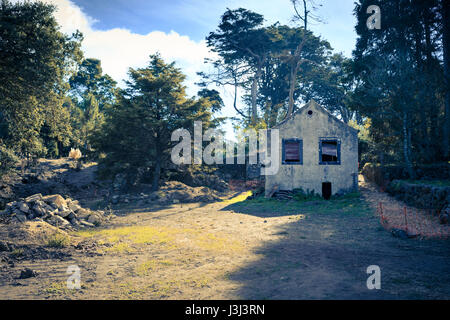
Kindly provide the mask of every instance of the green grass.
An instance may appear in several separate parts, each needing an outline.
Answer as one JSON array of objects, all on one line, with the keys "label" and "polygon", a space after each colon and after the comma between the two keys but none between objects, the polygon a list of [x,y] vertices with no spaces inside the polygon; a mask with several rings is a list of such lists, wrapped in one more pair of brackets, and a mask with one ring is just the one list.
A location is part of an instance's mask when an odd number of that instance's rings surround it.
[{"label": "green grass", "polygon": [[253,199],[236,202],[226,208],[232,210],[243,213],[268,216],[278,216],[302,214],[308,213],[311,214],[330,214],[334,213],[352,215],[366,215],[372,211],[366,202],[362,200],[359,193],[350,193],[343,196],[337,197],[333,197],[329,200],[327,200],[314,196],[310,198],[305,198],[299,201],[294,199],[289,201],[281,201],[274,199],[267,199],[262,196]]},{"label": "green grass", "polygon": [[59,233],[55,233],[48,237],[48,238],[46,241],[46,246],[56,248],[62,248],[67,247],[70,243],[70,238],[66,235],[61,234]]}]

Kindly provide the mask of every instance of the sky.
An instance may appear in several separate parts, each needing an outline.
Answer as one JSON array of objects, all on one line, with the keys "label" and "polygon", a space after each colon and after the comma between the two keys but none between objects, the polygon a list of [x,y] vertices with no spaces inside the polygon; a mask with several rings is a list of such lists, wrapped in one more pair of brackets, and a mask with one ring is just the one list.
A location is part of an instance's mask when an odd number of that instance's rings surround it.
[{"label": "sky", "polygon": [[[113,0],[43,0],[57,6],[56,18],[61,26],[63,32],[70,33],[78,29],[85,35],[82,47],[86,57],[101,59],[103,71],[123,86],[129,68],[144,67],[148,62],[150,54],[158,52],[168,62],[174,61],[187,76],[186,84],[188,95],[195,95],[199,88],[194,84],[201,79],[195,74],[199,71],[208,71],[208,66],[204,64],[204,58],[213,56],[205,44],[205,37],[217,28],[221,16],[227,8],[234,9],[241,7],[263,14],[267,25],[277,22],[292,25],[293,8],[289,0]],[[316,4],[322,5],[316,13],[325,23],[311,25],[310,30],[330,42],[335,51],[350,57],[356,41],[356,34],[354,28],[356,20],[353,14],[354,0],[315,0]],[[236,116],[232,104],[232,90],[228,88],[218,88],[226,105],[220,116]],[[226,123],[227,138],[232,138],[231,122]]]}]

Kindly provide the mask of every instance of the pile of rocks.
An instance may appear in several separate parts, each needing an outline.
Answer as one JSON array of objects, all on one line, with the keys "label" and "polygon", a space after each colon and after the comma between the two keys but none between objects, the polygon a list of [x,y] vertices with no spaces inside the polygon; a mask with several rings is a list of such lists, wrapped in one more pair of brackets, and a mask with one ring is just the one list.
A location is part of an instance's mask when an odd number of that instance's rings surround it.
[{"label": "pile of rocks", "polygon": [[98,226],[106,220],[105,212],[101,211],[93,211],[81,207],[76,200],[68,198],[65,199],[59,194],[43,196],[39,193],[20,200],[8,203],[5,209],[1,214],[2,217],[14,222],[18,222],[22,223],[28,220],[39,221],[44,221],[56,227],[63,228],[93,227]]}]

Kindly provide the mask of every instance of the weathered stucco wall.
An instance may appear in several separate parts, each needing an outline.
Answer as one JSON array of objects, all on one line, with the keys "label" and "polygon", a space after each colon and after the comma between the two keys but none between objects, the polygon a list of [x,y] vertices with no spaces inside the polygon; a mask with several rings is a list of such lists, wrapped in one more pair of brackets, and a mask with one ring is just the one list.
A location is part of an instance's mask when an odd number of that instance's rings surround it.
[{"label": "weathered stucco wall", "polygon": [[[265,189],[267,194],[273,189],[275,185],[278,185],[280,190],[291,190],[299,187],[322,195],[322,182],[331,182],[332,186],[332,194],[357,190],[358,157],[358,144],[357,131],[335,118],[316,103],[311,101],[289,119],[274,128],[279,129],[279,139],[280,167],[277,174],[265,177],[266,181]],[[340,164],[332,165],[324,165],[319,164],[319,138],[336,138],[340,140]],[[282,139],[302,139],[303,143],[303,164],[300,165],[282,164]],[[309,110],[313,111],[311,115],[307,114]]]}]

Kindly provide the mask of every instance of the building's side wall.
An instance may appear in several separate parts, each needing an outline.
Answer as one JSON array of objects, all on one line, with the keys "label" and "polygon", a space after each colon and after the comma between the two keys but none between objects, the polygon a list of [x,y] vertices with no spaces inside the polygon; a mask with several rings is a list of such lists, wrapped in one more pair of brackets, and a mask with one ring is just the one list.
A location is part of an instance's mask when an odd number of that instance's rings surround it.
[{"label": "building's side wall", "polygon": [[[332,182],[332,194],[354,190],[357,186],[358,158],[358,143],[357,132],[346,127],[346,125],[338,122],[329,115],[312,105],[308,109],[299,113],[278,128],[280,136],[279,150],[280,154],[280,168],[277,174],[270,176],[266,176],[266,195],[270,192],[276,184],[280,190],[291,190],[297,188],[301,188],[322,194],[322,182]],[[340,147],[341,163],[338,165],[319,165],[319,138],[335,138],[339,139],[341,143]],[[303,165],[288,165],[282,164],[282,139],[291,139],[294,138],[303,139]],[[312,110],[314,114],[308,115],[307,110]]]}]

